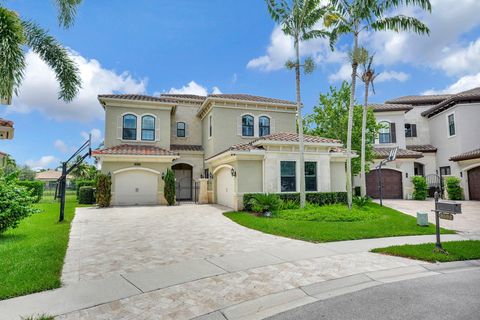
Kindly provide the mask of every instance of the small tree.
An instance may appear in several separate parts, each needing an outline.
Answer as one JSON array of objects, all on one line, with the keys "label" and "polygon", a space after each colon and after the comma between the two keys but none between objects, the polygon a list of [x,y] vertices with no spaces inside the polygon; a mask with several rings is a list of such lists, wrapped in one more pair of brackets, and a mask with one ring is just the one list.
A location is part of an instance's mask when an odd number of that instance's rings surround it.
[{"label": "small tree", "polygon": [[414,186],[413,199],[416,200],[425,200],[427,196],[428,188],[428,186],[425,177],[421,176],[413,176],[411,180]]},{"label": "small tree", "polygon": [[108,175],[102,174],[98,174],[97,179],[97,190],[96,188],[97,202],[98,206],[102,208],[105,207],[109,207],[111,203],[111,177]]},{"label": "small tree", "polygon": [[446,177],[445,182],[446,180],[446,188],[449,200],[463,200],[464,198],[463,193],[463,189],[460,185],[460,179],[456,177],[450,176],[451,177]]},{"label": "small tree", "polygon": [[175,204],[175,193],[176,195],[175,179],[173,171],[170,168],[166,170],[164,178],[164,195],[167,202],[169,206],[171,206]]},{"label": "small tree", "polygon": [[36,173],[36,172],[26,165],[25,165],[20,168],[19,169],[19,180],[26,180],[31,181],[35,179]]}]

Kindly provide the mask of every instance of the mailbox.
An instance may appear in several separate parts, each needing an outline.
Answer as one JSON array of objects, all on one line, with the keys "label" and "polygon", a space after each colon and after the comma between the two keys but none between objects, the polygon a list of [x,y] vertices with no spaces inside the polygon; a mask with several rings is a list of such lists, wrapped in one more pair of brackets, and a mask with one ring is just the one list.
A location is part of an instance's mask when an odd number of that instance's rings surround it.
[{"label": "mailbox", "polygon": [[455,214],[461,214],[461,204],[456,202],[450,201],[440,201],[436,203],[436,210],[440,212],[450,213]]}]

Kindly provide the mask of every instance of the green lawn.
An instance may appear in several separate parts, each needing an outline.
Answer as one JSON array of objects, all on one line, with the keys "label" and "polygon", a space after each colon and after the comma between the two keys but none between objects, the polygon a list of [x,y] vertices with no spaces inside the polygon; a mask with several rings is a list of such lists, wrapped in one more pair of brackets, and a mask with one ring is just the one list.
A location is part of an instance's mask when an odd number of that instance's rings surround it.
[{"label": "green lawn", "polygon": [[397,256],[432,262],[445,262],[465,260],[480,259],[480,240],[470,240],[466,241],[454,241],[441,243],[443,247],[449,254],[436,253],[432,252],[435,247],[435,243],[429,243],[414,245],[391,246],[391,247],[373,249],[372,252],[380,253]]},{"label": "green lawn", "polygon": [[76,205],[76,197],[69,195],[66,202],[65,221],[61,223],[58,222],[59,214],[59,203],[55,201],[50,196],[43,199],[36,206],[41,212],[24,219],[16,229],[10,229],[0,236],[0,300],[45,290],[59,287],[61,284],[60,279],[63,262],[68,242],[70,225],[74,215],[74,209]]},{"label": "green lawn", "polygon": [[[422,227],[416,226],[416,218],[386,207],[381,207],[377,204],[371,203],[363,208],[354,207],[350,213],[345,205],[334,205],[312,208],[280,211],[272,218],[259,217],[246,212],[233,212],[225,213],[225,216],[245,227],[276,235],[313,242],[323,242],[399,236],[435,234],[435,226]],[[453,231],[441,229],[443,233],[454,233]]]}]

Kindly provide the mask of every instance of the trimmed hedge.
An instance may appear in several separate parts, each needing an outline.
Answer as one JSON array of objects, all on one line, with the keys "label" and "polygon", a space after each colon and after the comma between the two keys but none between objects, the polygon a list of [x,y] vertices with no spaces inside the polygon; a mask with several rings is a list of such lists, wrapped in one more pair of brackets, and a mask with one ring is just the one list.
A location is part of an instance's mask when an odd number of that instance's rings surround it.
[{"label": "trimmed hedge", "polygon": [[34,199],[34,202],[37,203],[40,201],[43,195],[44,190],[45,186],[44,182],[40,181],[20,180],[21,181],[17,181],[17,185],[25,187],[30,194]]},{"label": "trimmed hedge", "polygon": [[446,177],[445,182],[446,180],[446,188],[449,200],[463,200],[464,198],[463,193],[463,189],[460,184],[461,184],[461,180],[460,179],[456,177],[450,176],[451,177]]},{"label": "trimmed hedge", "polygon": [[76,188],[76,194],[78,199],[79,197],[79,191],[81,187],[87,186],[92,187],[96,187],[96,181],[94,180],[78,180],[75,182]]},{"label": "trimmed hedge", "polygon": [[428,186],[426,180],[426,178],[422,176],[412,176],[411,180],[414,186],[413,199],[416,200],[425,200],[427,197],[428,190]]},{"label": "trimmed hedge", "polygon": [[95,201],[94,192],[94,188],[89,186],[83,186],[79,188],[79,192],[78,203],[81,204],[93,204]]},{"label": "trimmed hedge", "polygon": [[[306,201],[313,204],[320,205],[325,205],[341,203],[342,204],[347,204],[347,192],[306,192]],[[281,200],[286,201],[292,201],[298,203],[300,202],[300,193],[275,193]],[[251,204],[251,200],[257,193],[248,193],[243,195],[243,200],[244,210],[248,211],[252,210]]]}]

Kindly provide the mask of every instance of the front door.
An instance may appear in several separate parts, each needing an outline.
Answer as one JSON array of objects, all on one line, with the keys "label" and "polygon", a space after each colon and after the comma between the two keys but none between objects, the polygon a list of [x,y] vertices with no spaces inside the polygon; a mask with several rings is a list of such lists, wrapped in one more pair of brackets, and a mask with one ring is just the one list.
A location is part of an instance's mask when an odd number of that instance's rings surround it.
[{"label": "front door", "polygon": [[480,200],[480,167],[476,167],[468,171],[468,176],[469,196],[470,200]]},{"label": "front door", "polygon": [[177,164],[172,167],[175,176],[176,182],[176,196],[177,200],[192,200],[192,167],[186,164]]}]

